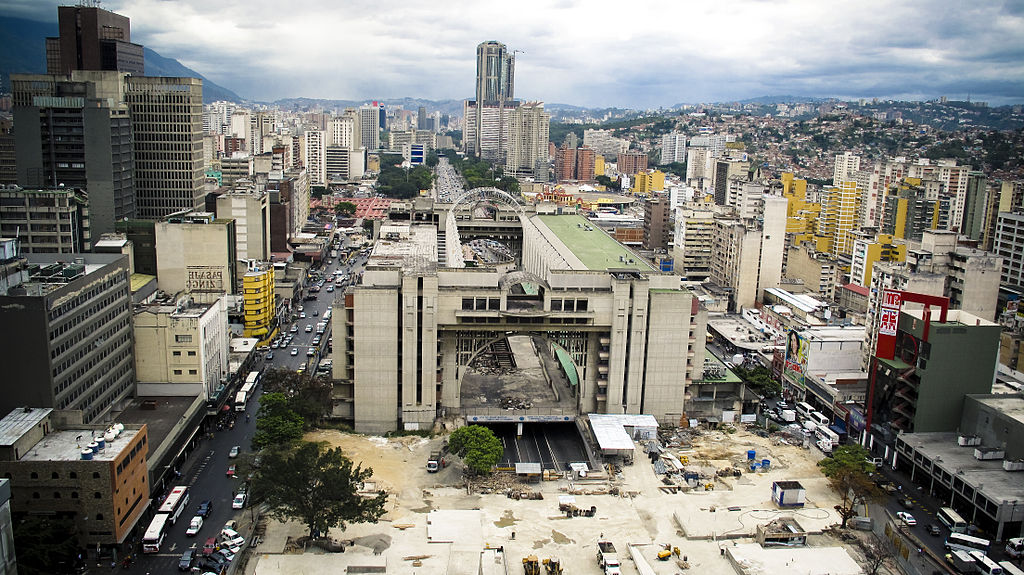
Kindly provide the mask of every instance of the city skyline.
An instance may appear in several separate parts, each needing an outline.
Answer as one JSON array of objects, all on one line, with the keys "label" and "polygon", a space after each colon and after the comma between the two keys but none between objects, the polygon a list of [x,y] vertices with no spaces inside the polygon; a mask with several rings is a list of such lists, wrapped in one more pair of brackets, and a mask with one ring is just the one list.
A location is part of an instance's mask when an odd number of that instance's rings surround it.
[{"label": "city skyline", "polygon": [[[1024,4],[990,3],[951,11],[945,2],[885,2],[835,3],[742,1],[720,6],[710,2],[676,4],[661,2],[625,7],[612,3],[582,4],[568,0],[550,6],[537,2],[522,3],[496,17],[493,7],[466,2],[426,5],[350,2],[343,7],[307,0],[288,10],[268,1],[207,3],[190,0],[111,0],[100,7],[131,18],[133,40],[179,61],[249,100],[268,101],[291,97],[362,100],[413,97],[462,100],[474,98],[474,47],[493,39],[516,51],[517,98],[592,107],[665,107],[685,102],[731,101],[780,94],[816,97],[905,99],[968,98],[996,105],[1024,102]],[[57,1],[13,0],[0,9],[7,16],[55,23]]]}]

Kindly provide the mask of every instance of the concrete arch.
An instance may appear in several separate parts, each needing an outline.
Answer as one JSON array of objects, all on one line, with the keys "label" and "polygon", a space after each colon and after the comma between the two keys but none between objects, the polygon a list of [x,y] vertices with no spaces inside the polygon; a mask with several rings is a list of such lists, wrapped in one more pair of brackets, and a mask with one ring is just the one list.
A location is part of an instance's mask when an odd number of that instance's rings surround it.
[{"label": "concrete arch", "polygon": [[504,191],[493,187],[479,187],[464,192],[452,204],[450,211],[454,212],[463,206],[482,200],[487,200],[499,202],[511,208],[522,218],[525,214],[525,209],[524,205],[521,201]]},{"label": "concrete arch", "polygon": [[498,283],[500,288],[507,291],[514,285],[526,282],[536,283],[545,291],[550,289],[548,283],[542,278],[530,272],[522,270],[515,270],[504,275],[500,278]]}]

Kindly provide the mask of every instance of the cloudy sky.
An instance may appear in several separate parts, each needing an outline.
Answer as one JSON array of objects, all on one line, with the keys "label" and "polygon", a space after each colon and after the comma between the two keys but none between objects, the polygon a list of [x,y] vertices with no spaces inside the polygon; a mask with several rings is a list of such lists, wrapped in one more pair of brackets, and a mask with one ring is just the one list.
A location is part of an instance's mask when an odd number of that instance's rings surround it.
[{"label": "cloudy sky", "polygon": [[[520,99],[598,107],[659,107],[678,103],[736,100],[766,95],[926,99],[944,96],[1002,104],[1024,102],[1024,1],[986,0],[637,0],[630,2],[599,0],[517,0],[513,1],[441,0],[420,3],[401,0],[105,0],[101,7],[131,17],[132,39],[177,60],[246,98],[267,101],[285,97],[384,99],[407,96],[434,99],[462,99],[474,95],[475,45],[484,40],[498,40],[517,51],[515,96]],[[2,0],[0,10],[6,15],[55,22],[57,2],[49,0]]]}]

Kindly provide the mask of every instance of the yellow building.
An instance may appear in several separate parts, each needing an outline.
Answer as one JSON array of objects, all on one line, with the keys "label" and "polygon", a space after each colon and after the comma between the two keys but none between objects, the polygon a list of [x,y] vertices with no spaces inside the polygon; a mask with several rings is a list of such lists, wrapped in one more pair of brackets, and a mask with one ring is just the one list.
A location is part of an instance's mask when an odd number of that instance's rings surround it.
[{"label": "yellow building", "polygon": [[891,234],[879,234],[873,239],[856,239],[853,243],[850,278],[850,282],[865,287],[870,287],[874,262],[904,262],[906,258],[907,247],[905,243],[895,243],[896,238]]},{"label": "yellow building", "polygon": [[849,234],[855,228],[860,198],[856,182],[847,181],[827,189],[818,220],[817,237],[817,245],[818,251],[826,252],[837,258],[840,254],[847,255],[852,254],[853,240]]},{"label": "yellow building", "polygon": [[649,196],[656,191],[664,191],[665,187],[665,174],[657,170],[653,170],[637,173],[634,177],[634,184],[632,190],[634,194]]},{"label": "yellow building", "polygon": [[951,198],[931,196],[925,188],[924,182],[919,178],[907,177],[892,186],[885,197],[885,207],[881,223],[882,232],[891,234],[897,239],[921,240],[923,231],[940,229],[940,223],[948,218],[951,208]]},{"label": "yellow building", "polygon": [[807,181],[802,179],[796,179],[793,173],[784,172],[781,177],[783,188],[783,197],[788,198],[787,213],[787,223],[786,230],[787,234],[795,234],[794,242],[795,246],[806,241],[814,242],[818,219],[821,209],[820,204],[807,201],[806,196]]},{"label": "yellow building", "polygon": [[275,334],[276,329],[275,314],[276,309],[274,284],[275,282],[273,265],[265,264],[256,264],[243,276],[244,320],[244,337],[251,338],[258,338],[262,344],[270,340]]},{"label": "yellow building", "polygon": [[595,177],[601,175],[606,175],[605,170],[605,161],[604,157],[600,154],[595,154],[594,175]]}]

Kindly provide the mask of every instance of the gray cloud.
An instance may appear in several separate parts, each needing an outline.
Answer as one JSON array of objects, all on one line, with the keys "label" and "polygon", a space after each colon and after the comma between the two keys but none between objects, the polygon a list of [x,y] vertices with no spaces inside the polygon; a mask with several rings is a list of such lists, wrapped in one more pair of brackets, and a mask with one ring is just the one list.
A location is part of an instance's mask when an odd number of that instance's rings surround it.
[{"label": "gray cloud", "polygon": [[[175,59],[247,97],[263,101],[292,96],[363,99],[409,96],[436,99],[472,97],[476,43],[494,38],[517,50],[516,93],[519,98],[593,106],[657,107],[682,102],[733,100],[769,94],[884,98],[912,94],[926,98],[967,95],[996,104],[1024,101],[1024,3],[1018,1],[969,3],[944,0],[736,0],[726,3],[715,0],[650,0],[624,5],[603,0],[588,2],[529,0],[499,4],[462,0],[418,4],[391,0],[298,0],[285,4],[275,0],[107,0],[102,6],[132,18],[133,40]],[[57,1],[6,0],[0,12],[24,18],[55,21]]]}]

